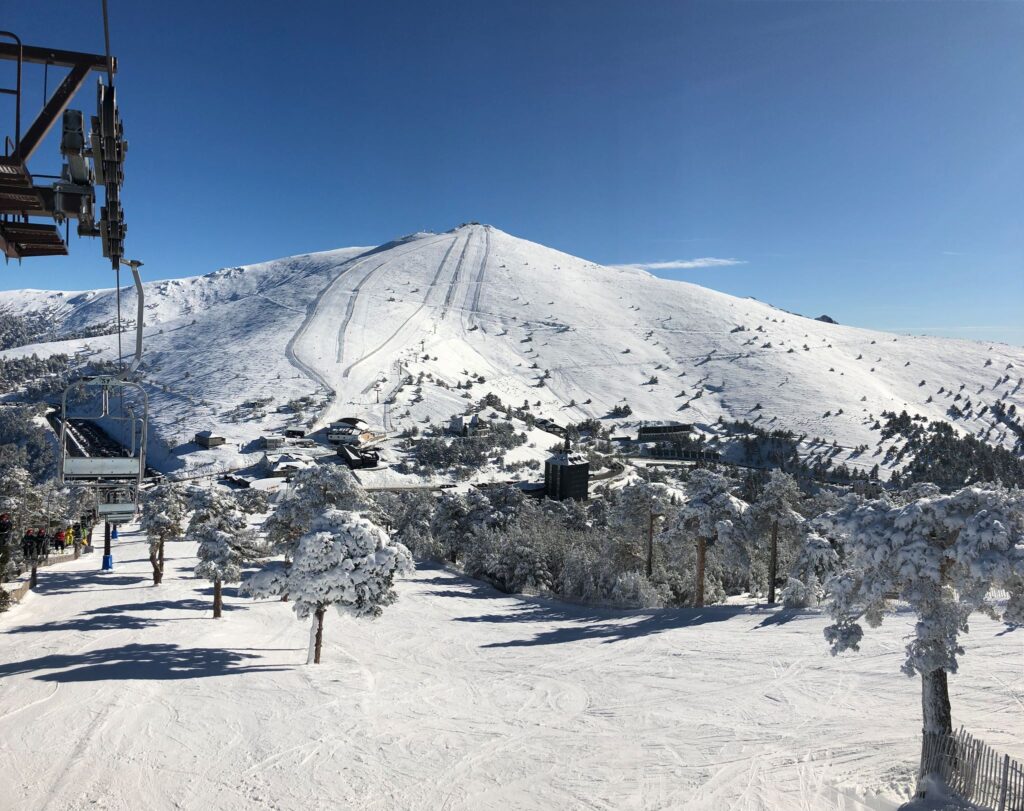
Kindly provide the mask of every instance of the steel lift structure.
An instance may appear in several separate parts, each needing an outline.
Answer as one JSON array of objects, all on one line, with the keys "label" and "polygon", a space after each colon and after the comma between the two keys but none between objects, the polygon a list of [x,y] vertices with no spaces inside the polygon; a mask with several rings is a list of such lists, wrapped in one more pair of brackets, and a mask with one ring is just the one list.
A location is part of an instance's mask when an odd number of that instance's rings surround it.
[{"label": "steel lift structure", "polygon": [[[109,545],[110,525],[131,520],[136,514],[145,467],[149,399],[135,375],[142,357],[144,294],[138,269],[142,262],[124,260],[125,222],[121,202],[127,146],[113,85],[118,61],[110,54],[107,6],[102,0],[105,55],[76,52],[26,45],[12,32],[0,31],[0,59],[14,63],[14,86],[0,86],[0,93],[14,98],[14,135],[6,134],[0,164],[0,248],[6,261],[67,254],[71,220],[77,221],[77,235],[101,238],[103,255],[117,274],[118,344],[120,357],[120,267],[130,266],[138,299],[134,358],[116,374],[82,378],[65,390],[61,403],[60,482],[91,488],[97,495],[97,512],[106,522],[106,542],[103,569],[113,568]],[[73,456],[68,445],[69,419],[120,421],[127,443],[124,457]],[[51,95],[44,92],[43,105],[27,128],[22,129],[23,77],[25,65],[43,65],[46,77],[51,67],[68,71]],[[61,123],[60,151],[63,161],[60,176],[33,174],[28,163],[59,119]],[[84,112],[68,107],[94,71],[102,74],[96,84],[96,111],[87,125]],[[94,389],[98,411],[84,415],[70,414],[69,393]],[[131,401],[141,408],[141,415],[125,404],[125,393],[135,394]],[[97,191],[102,189],[104,199],[97,216]]]},{"label": "steel lift structure", "polygon": [[[102,238],[103,252],[116,270],[122,258],[126,229],[121,206],[124,160],[127,149],[113,85],[116,61],[113,57],[24,45],[16,34],[0,30],[0,55],[1,59],[15,62],[15,86],[0,88],[0,93],[14,97],[14,136],[6,135],[0,165],[0,246],[7,260],[68,254],[67,237],[69,220],[77,220],[77,234]],[[28,63],[69,69],[65,76],[26,130],[22,131],[23,69]],[[65,160],[61,175],[48,184],[39,184],[27,165],[59,118],[61,122],[60,150]],[[87,134],[84,112],[67,108],[92,71],[105,71],[109,82],[98,81],[96,115],[91,117],[91,129]],[[104,203],[95,217],[96,187],[104,188]],[[54,222],[35,222],[33,218],[49,219]]]}]

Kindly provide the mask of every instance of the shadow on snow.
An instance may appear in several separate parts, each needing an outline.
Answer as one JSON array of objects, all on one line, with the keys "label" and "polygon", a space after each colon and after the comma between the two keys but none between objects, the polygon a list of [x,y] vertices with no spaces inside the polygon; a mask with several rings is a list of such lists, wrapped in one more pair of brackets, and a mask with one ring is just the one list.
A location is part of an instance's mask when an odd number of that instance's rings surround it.
[{"label": "shadow on snow", "polygon": [[285,667],[245,663],[260,658],[252,654],[216,648],[183,648],[170,644],[131,644],[119,647],[74,654],[53,654],[19,662],[0,664],[0,676],[39,671],[55,671],[34,675],[36,680],[63,683],[114,680],[172,680],[208,677],[250,672],[268,672],[290,669]]},{"label": "shadow on snow", "polygon": [[491,643],[481,646],[488,648],[499,648],[559,644],[591,640],[597,640],[607,643],[624,641],[676,629],[724,621],[748,612],[744,606],[718,606],[702,609],[662,609],[651,612],[596,610],[572,606],[561,606],[539,603],[526,603],[506,614],[494,614],[455,618],[460,622],[515,623],[559,623],[557,627],[545,629],[528,638]]}]

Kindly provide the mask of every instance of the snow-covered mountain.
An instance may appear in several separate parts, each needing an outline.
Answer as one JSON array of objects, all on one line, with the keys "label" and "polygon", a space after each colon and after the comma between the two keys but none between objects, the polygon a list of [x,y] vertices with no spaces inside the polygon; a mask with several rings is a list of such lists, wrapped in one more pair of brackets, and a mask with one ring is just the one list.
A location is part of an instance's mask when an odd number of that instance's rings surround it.
[{"label": "snow-covered mountain", "polygon": [[[896,335],[823,322],[683,282],[660,279],[640,270],[601,266],[473,222],[441,234],[417,233],[377,248],[350,248],[221,270],[202,277],[147,284],[144,380],[150,385],[153,465],[174,470],[182,461],[173,450],[207,427],[240,446],[295,417],[276,408],[303,396],[314,396],[305,414],[321,426],[336,417],[353,413],[390,430],[463,411],[469,402],[457,385],[472,381],[473,400],[491,391],[508,404],[541,403],[532,410],[561,423],[608,416],[614,406],[629,403],[633,420],[676,420],[710,427],[722,416],[836,441],[846,449],[878,443],[873,424],[882,411],[903,411],[951,421],[963,432],[979,433],[995,423],[981,408],[999,401],[1024,407],[1024,348],[1006,344]],[[80,293],[0,292],[0,312],[48,312],[64,335],[114,318],[113,290]],[[18,347],[3,355],[91,350],[117,354],[114,335]],[[988,438],[1011,447],[1015,437],[1000,426]],[[958,394],[957,408],[969,397],[974,407],[955,419],[948,412]],[[123,292],[122,310],[134,313],[134,294]],[[402,380],[422,374],[420,385],[402,385]],[[852,462],[869,466],[880,459],[865,457]]]}]

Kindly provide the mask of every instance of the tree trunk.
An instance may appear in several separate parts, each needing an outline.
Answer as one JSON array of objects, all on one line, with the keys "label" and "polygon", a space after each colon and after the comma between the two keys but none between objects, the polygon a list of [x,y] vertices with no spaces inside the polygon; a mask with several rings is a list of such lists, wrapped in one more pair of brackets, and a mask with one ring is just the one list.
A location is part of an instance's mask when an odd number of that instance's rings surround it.
[{"label": "tree trunk", "polygon": [[161,580],[162,582],[162,577],[165,570],[165,542],[163,537],[161,536],[159,544],[159,565]]},{"label": "tree trunk", "polygon": [[213,618],[221,618],[222,614],[222,584],[219,579],[214,581],[214,591],[213,614]]},{"label": "tree trunk", "polygon": [[697,553],[694,604],[695,607],[703,607],[705,599],[705,584],[706,540],[702,537],[698,537],[697,542]]},{"label": "tree trunk", "polygon": [[321,656],[323,633],[323,620],[325,611],[325,607],[319,607],[315,613],[316,622],[317,626],[315,638],[315,643],[314,664],[320,664]]},{"label": "tree trunk", "polygon": [[776,600],[775,595],[778,560],[778,522],[777,520],[772,523],[769,571],[768,594],[767,601],[768,605],[774,605]]},{"label": "tree trunk", "polygon": [[161,585],[163,571],[161,557],[162,559],[162,547],[163,543],[162,536],[156,548],[151,546],[149,559],[153,570],[153,585]]},{"label": "tree trunk", "polygon": [[153,583],[155,585],[160,585],[160,574],[158,558],[158,552],[154,549],[151,548],[149,558],[153,572],[152,571]]},{"label": "tree trunk", "polygon": [[928,733],[952,734],[951,708],[948,690],[947,673],[942,669],[936,669],[929,673],[922,675],[922,698],[923,732]]},{"label": "tree trunk", "polygon": [[314,612],[311,620],[307,658],[306,665],[315,663],[317,631],[320,626],[320,621]]},{"label": "tree trunk", "polygon": [[35,590],[38,585],[38,580],[37,565],[34,559],[31,569],[30,582],[30,589]]},{"label": "tree trunk", "polygon": [[646,553],[646,577],[650,580],[653,574],[653,541],[654,519],[653,510],[649,517],[649,522]]}]

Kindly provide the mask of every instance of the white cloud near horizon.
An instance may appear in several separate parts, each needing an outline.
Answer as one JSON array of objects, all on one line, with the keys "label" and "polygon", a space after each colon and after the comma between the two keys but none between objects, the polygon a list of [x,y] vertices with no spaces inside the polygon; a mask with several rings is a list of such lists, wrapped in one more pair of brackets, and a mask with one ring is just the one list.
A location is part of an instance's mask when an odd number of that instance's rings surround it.
[{"label": "white cloud near horizon", "polygon": [[747,264],[746,260],[731,258],[701,257],[692,259],[683,259],[660,262],[642,263],[631,263],[619,266],[651,271],[664,270],[678,270],[701,269],[732,266]]}]

